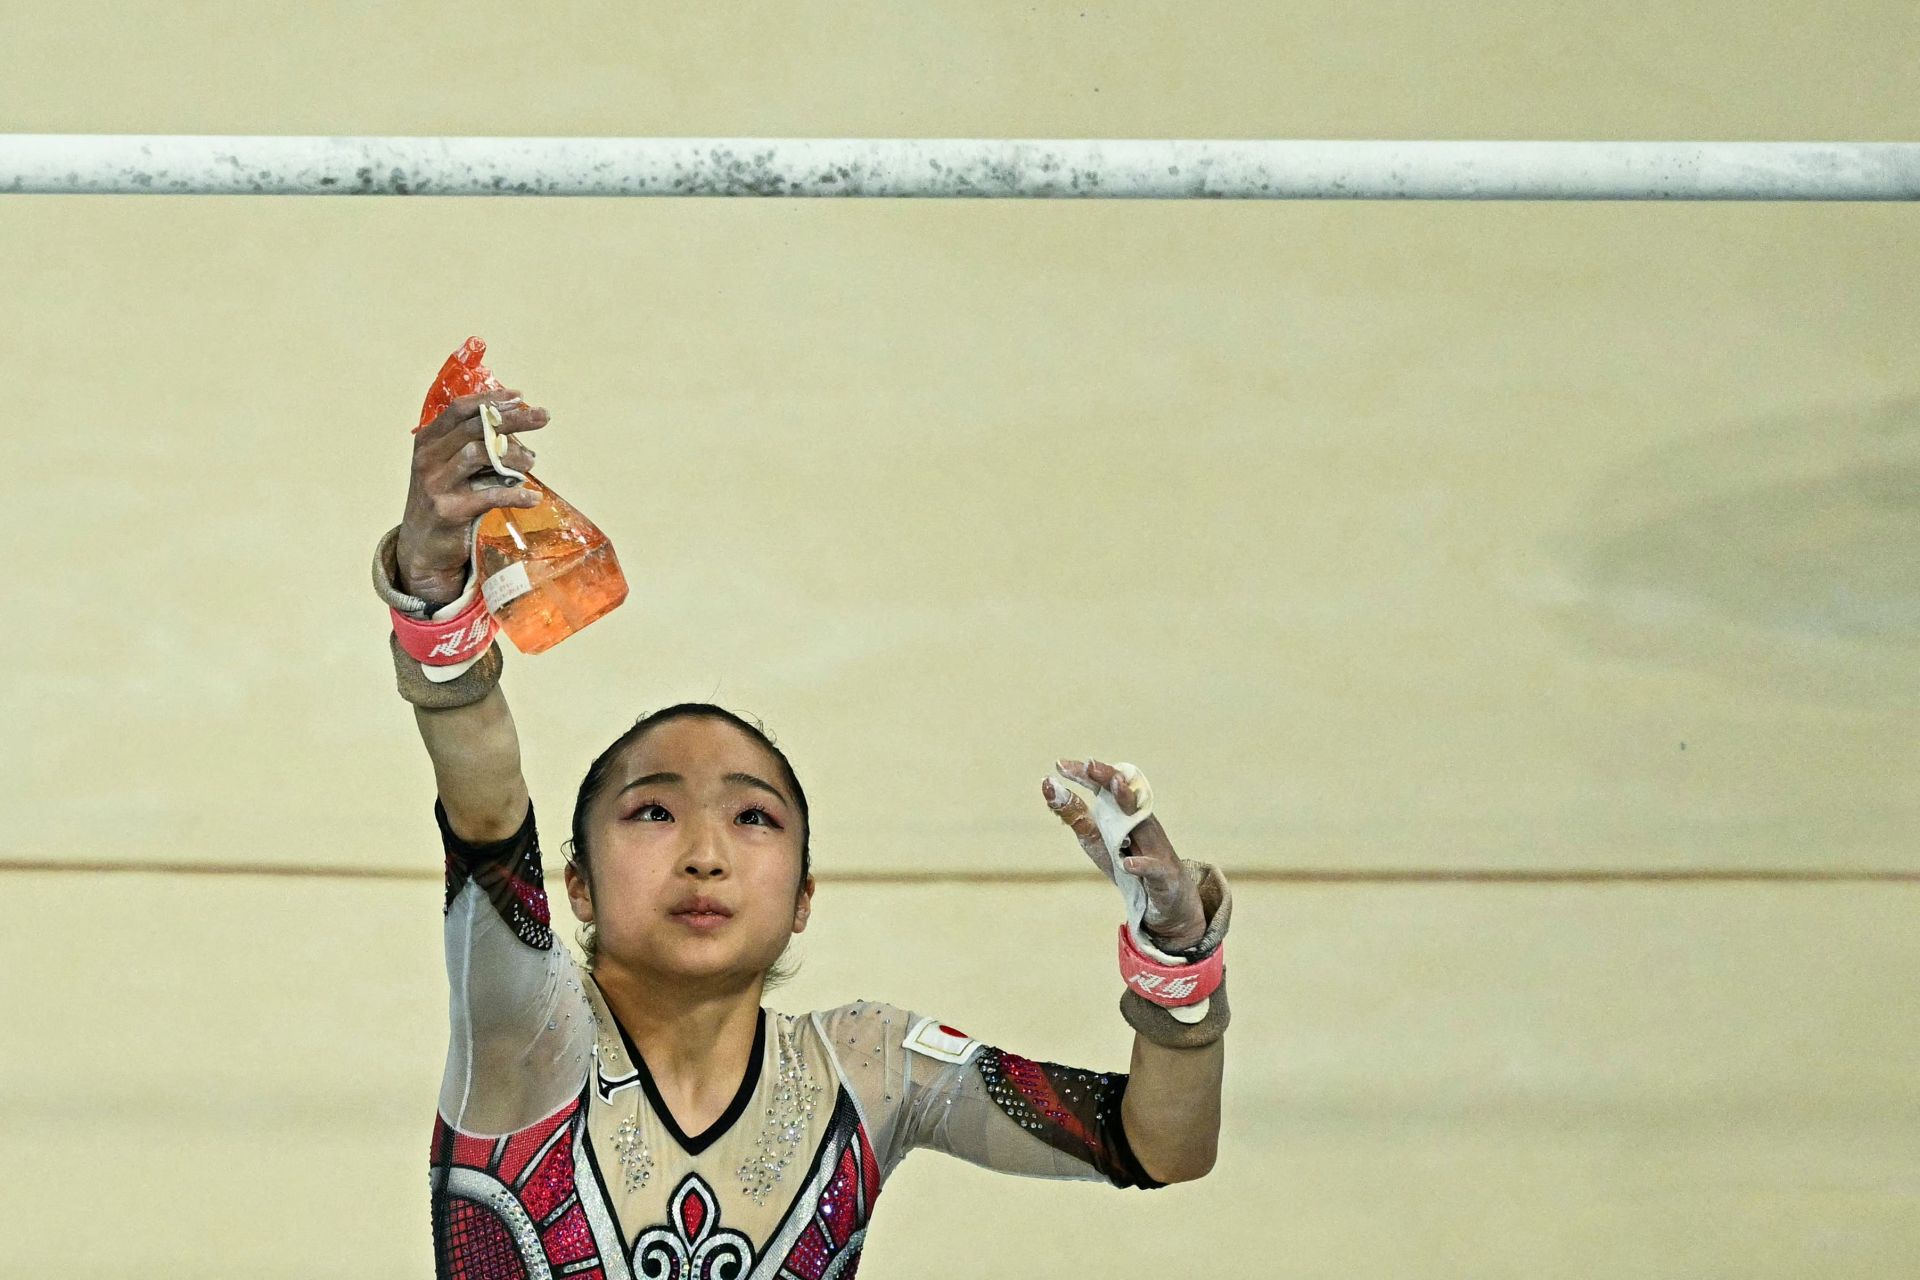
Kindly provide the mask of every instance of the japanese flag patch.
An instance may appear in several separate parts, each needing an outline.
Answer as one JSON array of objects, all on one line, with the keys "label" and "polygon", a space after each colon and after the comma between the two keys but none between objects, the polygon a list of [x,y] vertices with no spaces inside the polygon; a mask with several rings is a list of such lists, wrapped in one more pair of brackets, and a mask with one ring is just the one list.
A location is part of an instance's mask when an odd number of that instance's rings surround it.
[{"label": "japanese flag patch", "polygon": [[958,1064],[964,1064],[982,1048],[980,1042],[951,1027],[940,1024],[930,1018],[922,1018],[914,1023],[904,1042],[906,1049],[943,1062]]}]

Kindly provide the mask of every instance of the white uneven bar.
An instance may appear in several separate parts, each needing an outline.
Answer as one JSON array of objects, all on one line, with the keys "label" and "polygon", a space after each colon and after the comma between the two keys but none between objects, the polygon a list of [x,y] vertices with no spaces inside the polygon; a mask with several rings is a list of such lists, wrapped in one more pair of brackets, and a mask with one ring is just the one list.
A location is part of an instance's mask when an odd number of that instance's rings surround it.
[{"label": "white uneven bar", "polygon": [[188,136],[0,134],[0,194],[384,195],[473,196],[706,196],[992,198],[1627,200],[1920,200],[1920,143],[1742,142],[1315,141]]}]

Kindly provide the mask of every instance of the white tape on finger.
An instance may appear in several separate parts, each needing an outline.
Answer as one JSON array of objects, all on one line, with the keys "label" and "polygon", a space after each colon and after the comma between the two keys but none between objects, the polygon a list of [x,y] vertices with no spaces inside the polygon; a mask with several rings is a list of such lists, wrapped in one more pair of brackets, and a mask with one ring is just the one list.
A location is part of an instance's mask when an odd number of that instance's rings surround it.
[{"label": "white tape on finger", "polygon": [[1102,788],[1095,792],[1090,811],[1110,853],[1117,859],[1124,855],[1123,851],[1133,829],[1151,816],[1152,806],[1151,788],[1141,771],[1135,766],[1122,762],[1111,766],[1128,784],[1136,799],[1136,810],[1131,815],[1125,812],[1111,791]]}]

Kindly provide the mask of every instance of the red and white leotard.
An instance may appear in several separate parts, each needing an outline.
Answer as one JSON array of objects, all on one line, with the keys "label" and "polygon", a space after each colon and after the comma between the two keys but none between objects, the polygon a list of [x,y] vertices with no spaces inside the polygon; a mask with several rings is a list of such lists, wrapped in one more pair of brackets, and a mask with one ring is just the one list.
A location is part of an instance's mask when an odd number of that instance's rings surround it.
[{"label": "red and white leotard", "polygon": [[433,1143],[432,1191],[438,1273],[445,1280],[819,1280],[854,1276],[876,1199],[888,1176],[911,1149],[932,1148],[1011,1174],[1155,1187],[1128,1147],[1120,1112],[1128,1077],[1029,1061],[892,1006],[862,1002],[797,1017],[762,1009],[750,1064],[727,1111],[702,1134],[684,1134],[663,1104],[640,1053],[611,1014],[597,986],[550,931],[533,807],[515,836],[478,845],[455,836],[437,800],[435,810],[446,853],[445,945],[450,987],[451,1038]]}]

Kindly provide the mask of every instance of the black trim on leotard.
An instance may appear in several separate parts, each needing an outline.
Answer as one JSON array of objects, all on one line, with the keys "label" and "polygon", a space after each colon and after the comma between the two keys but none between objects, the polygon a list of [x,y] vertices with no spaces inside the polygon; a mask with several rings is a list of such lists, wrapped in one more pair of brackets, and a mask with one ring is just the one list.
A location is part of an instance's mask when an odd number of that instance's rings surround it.
[{"label": "black trim on leotard", "polygon": [[766,1009],[758,1010],[754,1040],[747,1067],[740,1085],[724,1112],[705,1130],[691,1137],[686,1135],[660,1095],[652,1073],[626,1028],[614,1019],[648,1101],[654,1112],[670,1135],[688,1155],[698,1155],[720,1138],[743,1114],[760,1078],[766,1038]]}]

